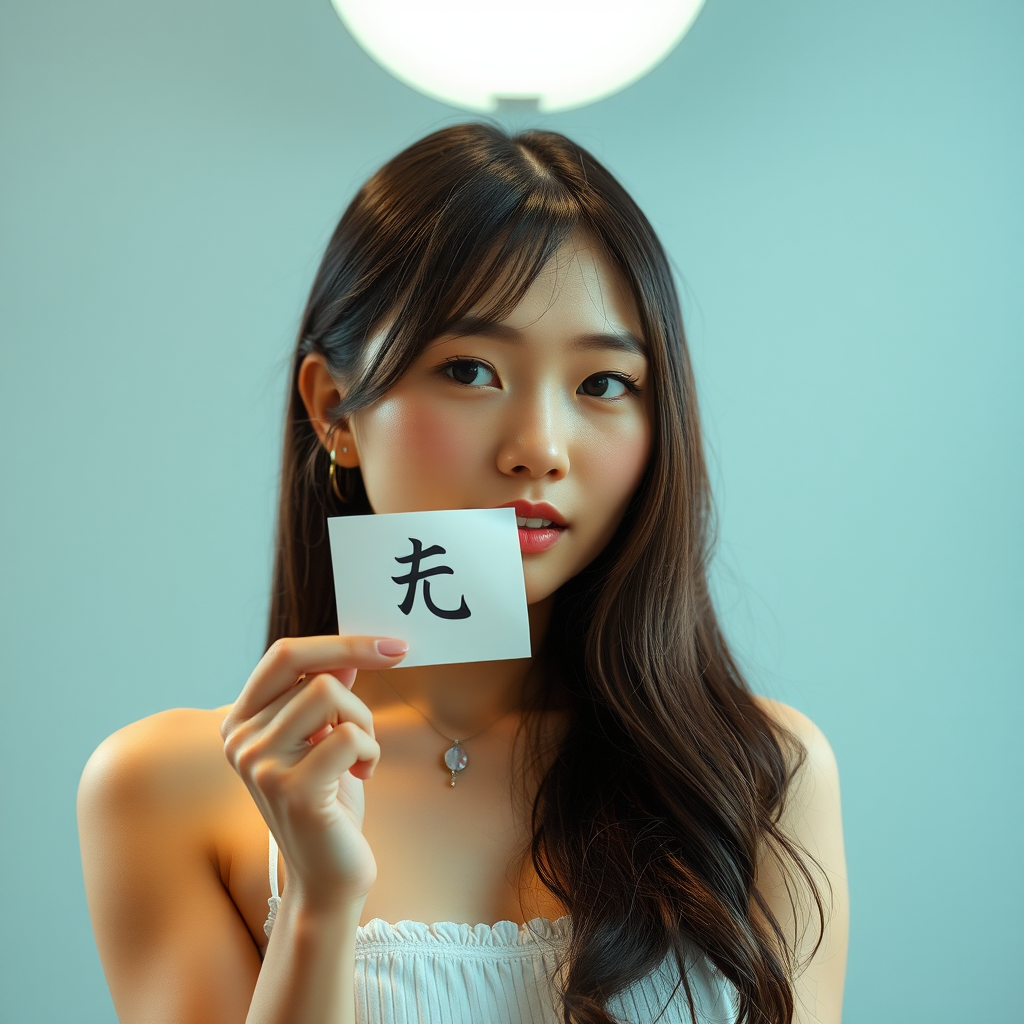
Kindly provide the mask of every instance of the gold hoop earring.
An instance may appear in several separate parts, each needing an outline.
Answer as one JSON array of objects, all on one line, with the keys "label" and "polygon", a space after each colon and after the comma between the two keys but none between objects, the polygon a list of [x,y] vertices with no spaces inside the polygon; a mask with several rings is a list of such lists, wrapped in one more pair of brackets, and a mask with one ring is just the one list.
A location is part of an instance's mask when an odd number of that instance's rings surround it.
[{"label": "gold hoop earring", "polygon": [[[336,450],[332,448],[330,452],[330,457],[329,478],[330,484],[338,500],[344,503],[349,501],[341,492],[338,486],[336,471]],[[342,450],[347,452],[347,449]]]}]

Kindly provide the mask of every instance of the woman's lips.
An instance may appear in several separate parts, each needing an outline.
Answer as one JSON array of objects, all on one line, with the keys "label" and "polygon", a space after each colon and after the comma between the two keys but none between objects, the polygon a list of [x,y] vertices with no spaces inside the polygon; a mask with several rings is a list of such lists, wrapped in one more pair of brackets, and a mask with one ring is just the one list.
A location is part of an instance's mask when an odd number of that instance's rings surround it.
[{"label": "woman's lips", "polygon": [[564,527],[568,525],[565,519],[554,506],[546,502],[533,503],[520,498],[496,507],[514,507],[517,519],[543,519],[552,523],[558,527]]},{"label": "woman's lips", "polygon": [[520,498],[497,507],[511,507],[515,509],[521,554],[539,553],[552,547],[568,527],[560,512],[547,502],[533,503]]},{"label": "woman's lips", "polygon": [[553,526],[533,528],[518,526],[518,534],[521,553],[525,554],[542,552],[552,547],[559,539],[566,529]]}]

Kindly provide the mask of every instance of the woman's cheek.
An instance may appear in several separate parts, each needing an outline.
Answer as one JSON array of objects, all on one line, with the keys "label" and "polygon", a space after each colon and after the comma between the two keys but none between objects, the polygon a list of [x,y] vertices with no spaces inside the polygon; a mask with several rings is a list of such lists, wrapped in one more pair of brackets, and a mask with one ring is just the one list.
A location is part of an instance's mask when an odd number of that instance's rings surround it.
[{"label": "woman's cheek", "polygon": [[649,456],[650,446],[650,429],[645,418],[637,417],[633,423],[615,424],[594,436],[588,452],[591,467],[608,474],[607,485],[613,489],[619,487],[631,492],[642,475]]},{"label": "woman's cheek", "polygon": [[645,425],[635,436],[622,439],[612,447],[609,457],[610,463],[617,467],[624,481],[625,500],[626,504],[642,478],[650,457],[650,440],[649,431]]},{"label": "woman's cheek", "polygon": [[401,438],[409,453],[411,461],[435,471],[444,470],[450,472],[460,466],[477,466],[474,458],[479,442],[474,445],[474,438],[479,438],[479,431],[471,428],[450,404],[442,407],[416,403],[408,405],[396,420],[396,439]]},{"label": "woman's cheek", "polygon": [[460,475],[466,473],[474,475],[479,483],[479,432],[452,415],[450,405],[443,411],[427,403],[414,403],[395,400],[383,402],[374,410],[373,423],[368,425],[364,477],[374,509],[378,512],[451,507],[453,501],[461,500]]},{"label": "woman's cheek", "polygon": [[581,478],[578,482],[592,504],[590,508],[602,510],[602,523],[597,540],[598,549],[608,542],[621,521],[626,509],[644,474],[650,456],[650,430],[645,422],[628,431],[617,430],[595,440],[576,461],[575,468]]}]

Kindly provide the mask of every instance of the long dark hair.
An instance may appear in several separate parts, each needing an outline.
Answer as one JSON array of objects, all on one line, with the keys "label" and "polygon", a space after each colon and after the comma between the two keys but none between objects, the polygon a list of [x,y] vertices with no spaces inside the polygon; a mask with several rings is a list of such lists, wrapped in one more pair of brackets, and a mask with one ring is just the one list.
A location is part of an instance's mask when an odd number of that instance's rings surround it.
[{"label": "long dark hair", "polygon": [[[314,431],[297,390],[298,369],[307,353],[321,353],[346,395],[333,413],[337,422],[380,398],[400,379],[428,342],[487,298],[489,319],[507,316],[570,233],[581,230],[599,242],[633,294],[647,346],[655,411],[650,462],[615,537],[593,563],[558,591],[548,633],[534,663],[549,684],[541,691],[570,710],[569,725],[542,774],[532,804],[532,859],[539,878],[570,912],[573,926],[561,984],[565,1024],[611,1024],[606,1001],[674,955],[692,1012],[693,1000],[686,978],[686,956],[701,952],[737,988],[740,1022],[788,1024],[793,1014],[794,953],[754,883],[757,862],[768,855],[808,888],[824,927],[823,908],[805,857],[778,828],[787,788],[804,755],[798,741],[773,722],[751,694],[722,636],[709,595],[707,569],[714,527],[693,381],[676,291],[666,256],[647,219],[611,174],[589,153],[557,133],[533,130],[512,136],[489,124],[464,124],[437,131],[394,157],[362,187],[341,218],[319,267],[299,330],[287,419],[268,646],[280,637],[337,632],[326,517],[372,513],[358,470],[338,471],[342,502],[328,486],[328,457]],[[389,325],[372,360],[364,359],[368,339]]]}]

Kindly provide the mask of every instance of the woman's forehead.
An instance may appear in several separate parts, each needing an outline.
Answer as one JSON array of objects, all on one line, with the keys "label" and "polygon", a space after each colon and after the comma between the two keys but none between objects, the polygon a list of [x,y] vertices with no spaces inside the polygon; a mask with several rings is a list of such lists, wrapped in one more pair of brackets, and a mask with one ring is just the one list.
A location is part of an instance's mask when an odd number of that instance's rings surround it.
[{"label": "woman's forehead", "polygon": [[488,290],[469,310],[470,316],[496,320],[524,333],[534,327],[553,328],[567,326],[574,322],[582,329],[602,330],[615,329],[640,337],[640,325],[635,300],[622,274],[601,245],[586,234],[579,232],[570,236],[541,269],[517,305],[502,316],[492,317],[492,311],[507,287],[499,284]]},{"label": "woman's forehead", "polygon": [[[445,336],[490,333],[486,330],[468,330],[471,325],[503,325],[525,334],[531,331],[544,334],[587,335],[618,335],[628,341],[621,348],[646,354],[636,303],[624,276],[608,255],[603,245],[583,230],[571,233],[537,274],[518,303],[509,310],[506,296],[515,291],[514,268],[511,263],[506,266],[507,273],[492,269],[496,279],[491,286],[484,289],[461,317],[449,325],[454,331],[446,330],[425,345],[429,349]],[[363,371],[377,361],[386,337],[395,325],[398,310],[392,310],[369,335],[360,360]]]}]

